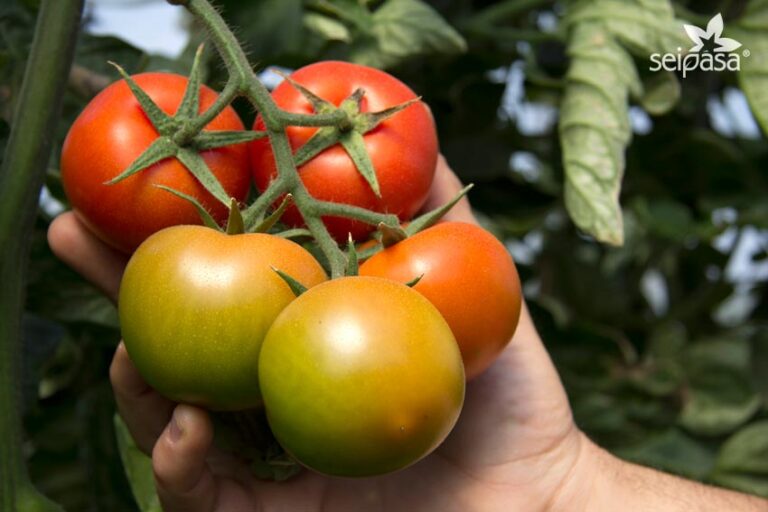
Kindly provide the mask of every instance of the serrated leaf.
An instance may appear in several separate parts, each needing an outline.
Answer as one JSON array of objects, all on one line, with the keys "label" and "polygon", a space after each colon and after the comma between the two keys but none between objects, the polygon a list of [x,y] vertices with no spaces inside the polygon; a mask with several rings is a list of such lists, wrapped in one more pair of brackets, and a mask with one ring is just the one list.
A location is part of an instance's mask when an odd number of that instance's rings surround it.
[{"label": "serrated leaf", "polygon": [[615,42],[602,24],[593,22],[582,22],[572,29],[569,47],[572,62],[568,73],[566,93],[562,103],[559,127],[566,175],[565,200],[568,210],[576,225],[602,241],[617,245],[623,244],[622,215],[618,200],[624,165],[624,150],[630,139],[627,102],[630,82],[638,80],[629,54]]},{"label": "serrated leaf", "polygon": [[384,68],[395,66],[416,55],[442,54],[454,54],[466,51],[467,46],[462,36],[445,21],[432,7],[420,0],[388,0],[372,14],[369,31],[361,36],[356,38],[351,50],[351,60],[358,63]]},{"label": "serrated leaf", "polygon": [[715,483],[743,491],[768,497],[768,421],[761,421],[752,424],[742,429],[731,437],[723,444],[719,453],[711,479]]},{"label": "serrated leaf", "polygon": [[121,459],[132,491],[141,512],[163,512],[156,492],[152,467],[152,460],[137,447],[125,424],[118,414],[114,415],[114,427]]},{"label": "serrated leaf", "polygon": [[[562,102],[559,125],[566,179],[565,196],[566,207],[577,226],[601,241],[616,245],[623,244],[623,219],[618,199],[625,165],[624,152],[631,138],[628,116],[628,98],[630,94],[641,96],[642,88],[630,51],[647,58],[651,52],[671,51],[684,36],[683,28],[674,18],[672,7],[668,0],[637,0],[629,1],[607,0],[581,1],[573,3],[564,21],[569,30],[568,51],[571,61],[566,80],[566,91]],[[671,89],[662,96],[668,105]]]},{"label": "serrated leaf", "polygon": [[768,2],[752,0],[747,6],[739,22],[728,27],[726,33],[742,43],[749,56],[742,56],[740,60],[741,65],[738,77],[740,86],[747,98],[753,113],[764,133],[768,135]]}]

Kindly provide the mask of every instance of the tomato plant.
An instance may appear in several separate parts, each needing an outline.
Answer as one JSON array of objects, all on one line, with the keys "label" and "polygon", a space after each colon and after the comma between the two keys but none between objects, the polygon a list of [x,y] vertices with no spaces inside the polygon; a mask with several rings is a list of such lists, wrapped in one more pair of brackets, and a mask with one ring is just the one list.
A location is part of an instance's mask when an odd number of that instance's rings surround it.
[{"label": "tomato plant", "polygon": [[[131,252],[151,234],[165,227],[180,224],[200,224],[200,219],[193,205],[154,185],[163,185],[194,197],[220,222],[226,218],[227,209],[210,194],[178,159],[172,157],[159,161],[143,171],[114,184],[105,184],[127,169],[158,137],[158,132],[123,79],[101,91],[86,107],[73,124],[63,144],[61,159],[62,180],[67,197],[83,221],[104,241],[123,252]],[[250,185],[248,153],[245,144],[208,149],[202,153],[203,159],[229,196],[244,200]],[[166,114],[173,115],[181,103],[188,83],[187,77],[168,73],[144,73],[132,78]],[[227,107],[207,125],[206,130],[243,130],[243,124],[232,107]],[[215,100],[218,94],[203,85],[200,91],[200,112],[205,111]]]},{"label": "tomato plant", "polygon": [[226,235],[202,226],[176,226],[160,231],[146,240],[133,255],[126,269],[120,288],[119,311],[122,334],[130,357],[146,380],[156,389],[171,399],[222,410],[242,409],[255,406],[260,402],[257,371],[258,354],[265,334],[279,312],[296,297],[289,287],[275,272],[272,267],[278,268],[309,287],[327,279],[324,270],[306,250],[291,241],[267,234]]},{"label": "tomato plant", "polygon": [[434,304],[449,324],[461,350],[468,380],[475,377],[489,366],[511,339],[518,322],[521,306],[521,290],[516,268],[506,248],[492,235],[476,225],[457,222],[444,222],[427,229],[392,246],[373,256],[360,266],[360,274],[384,277],[405,283],[422,276],[414,288]]},{"label": "tomato plant", "polygon": [[[424,204],[434,175],[438,147],[433,118],[427,107],[422,102],[415,102],[388,118],[362,136],[380,188],[380,198],[376,195],[342,144],[332,145],[299,167],[302,181],[312,195],[318,199],[357,206],[380,212],[394,213],[404,220],[410,219]],[[359,88],[364,92],[358,108],[363,113],[381,111],[417,99],[416,94],[393,76],[373,68],[344,62],[326,61],[305,66],[291,75],[291,80],[338,107]],[[277,175],[276,162],[269,142],[264,138],[250,144],[256,186],[263,192]],[[290,112],[311,113],[314,107],[298,88],[286,80],[275,89],[272,96],[278,106]],[[349,232],[359,241],[373,228],[357,221],[331,216],[324,219],[329,230],[337,241],[346,241]],[[286,131],[291,147],[295,150],[307,143],[319,130],[314,127],[289,126]],[[292,225],[301,225],[302,217],[296,209],[289,209],[283,220]],[[264,129],[264,121],[259,116],[254,127],[257,131]],[[353,114],[349,130],[354,130],[355,119]]]},{"label": "tomato plant", "polygon": [[365,277],[349,277],[329,281],[311,289],[289,304],[277,318],[266,336],[259,360],[260,385],[270,426],[281,445],[304,465],[322,473],[347,476],[376,475],[400,469],[424,457],[443,441],[457,420],[464,398],[464,374],[459,351],[448,326],[435,308],[422,296],[405,286],[385,279]]}]

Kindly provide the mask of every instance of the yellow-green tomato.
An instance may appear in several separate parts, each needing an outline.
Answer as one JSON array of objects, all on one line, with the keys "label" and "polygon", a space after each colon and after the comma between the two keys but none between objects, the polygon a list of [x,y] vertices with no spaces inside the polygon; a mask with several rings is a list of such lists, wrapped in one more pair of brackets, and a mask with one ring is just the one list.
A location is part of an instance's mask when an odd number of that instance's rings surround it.
[{"label": "yellow-green tomato", "polygon": [[141,374],[151,386],[170,399],[216,410],[235,410],[253,407],[261,403],[258,381],[258,356],[264,337],[275,318],[296,296],[272,268],[280,269],[309,288],[327,279],[322,267],[306,250],[291,241],[265,234],[226,235],[202,226],[177,226],[162,230],[148,238],[137,250],[129,261],[120,287],[119,312],[122,333],[128,353]]},{"label": "yellow-green tomato", "polygon": [[426,456],[442,442],[454,426],[463,404],[465,385],[461,355],[450,329],[435,307],[421,295],[402,284],[375,277],[348,277],[325,282],[307,291],[285,308],[272,325],[264,342],[259,360],[260,385],[270,426],[279,443],[302,464],[321,473],[340,476],[366,476],[382,474],[403,468]]}]

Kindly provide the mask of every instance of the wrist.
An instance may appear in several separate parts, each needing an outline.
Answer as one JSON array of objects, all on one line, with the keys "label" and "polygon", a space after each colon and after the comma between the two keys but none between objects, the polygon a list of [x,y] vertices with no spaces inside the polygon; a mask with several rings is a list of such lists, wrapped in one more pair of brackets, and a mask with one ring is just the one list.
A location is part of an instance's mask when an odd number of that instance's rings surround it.
[{"label": "wrist", "polygon": [[559,490],[547,508],[547,512],[599,512],[603,510],[615,510],[615,508],[605,508],[611,501],[610,495],[614,492],[617,483],[626,463],[617,458],[597,445],[584,434],[579,431],[580,441],[579,454],[575,463]]}]

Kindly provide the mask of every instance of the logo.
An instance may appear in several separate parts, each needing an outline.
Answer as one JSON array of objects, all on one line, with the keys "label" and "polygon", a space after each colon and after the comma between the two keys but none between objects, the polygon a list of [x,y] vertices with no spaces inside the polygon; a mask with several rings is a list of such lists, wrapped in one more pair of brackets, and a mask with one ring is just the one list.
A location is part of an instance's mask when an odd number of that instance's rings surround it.
[{"label": "logo", "polygon": [[[706,31],[694,25],[684,24],[684,30],[693,43],[692,47],[685,51],[681,47],[677,47],[677,53],[669,53],[665,54],[655,53],[651,55],[651,71],[659,71],[663,69],[667,71],[681,72],[684,79],[689,72],[697,70],[706,71],[739,71],[741,66],[741,56],[749,57],[749,50],[744,50],[741,54],[734,51],[742,47],[741,43],[731,38],[721,37],[724,26],[722,16],[719,12],[708,22]],[[711,47],[711,51],[703,51],[706,43]]]}]

